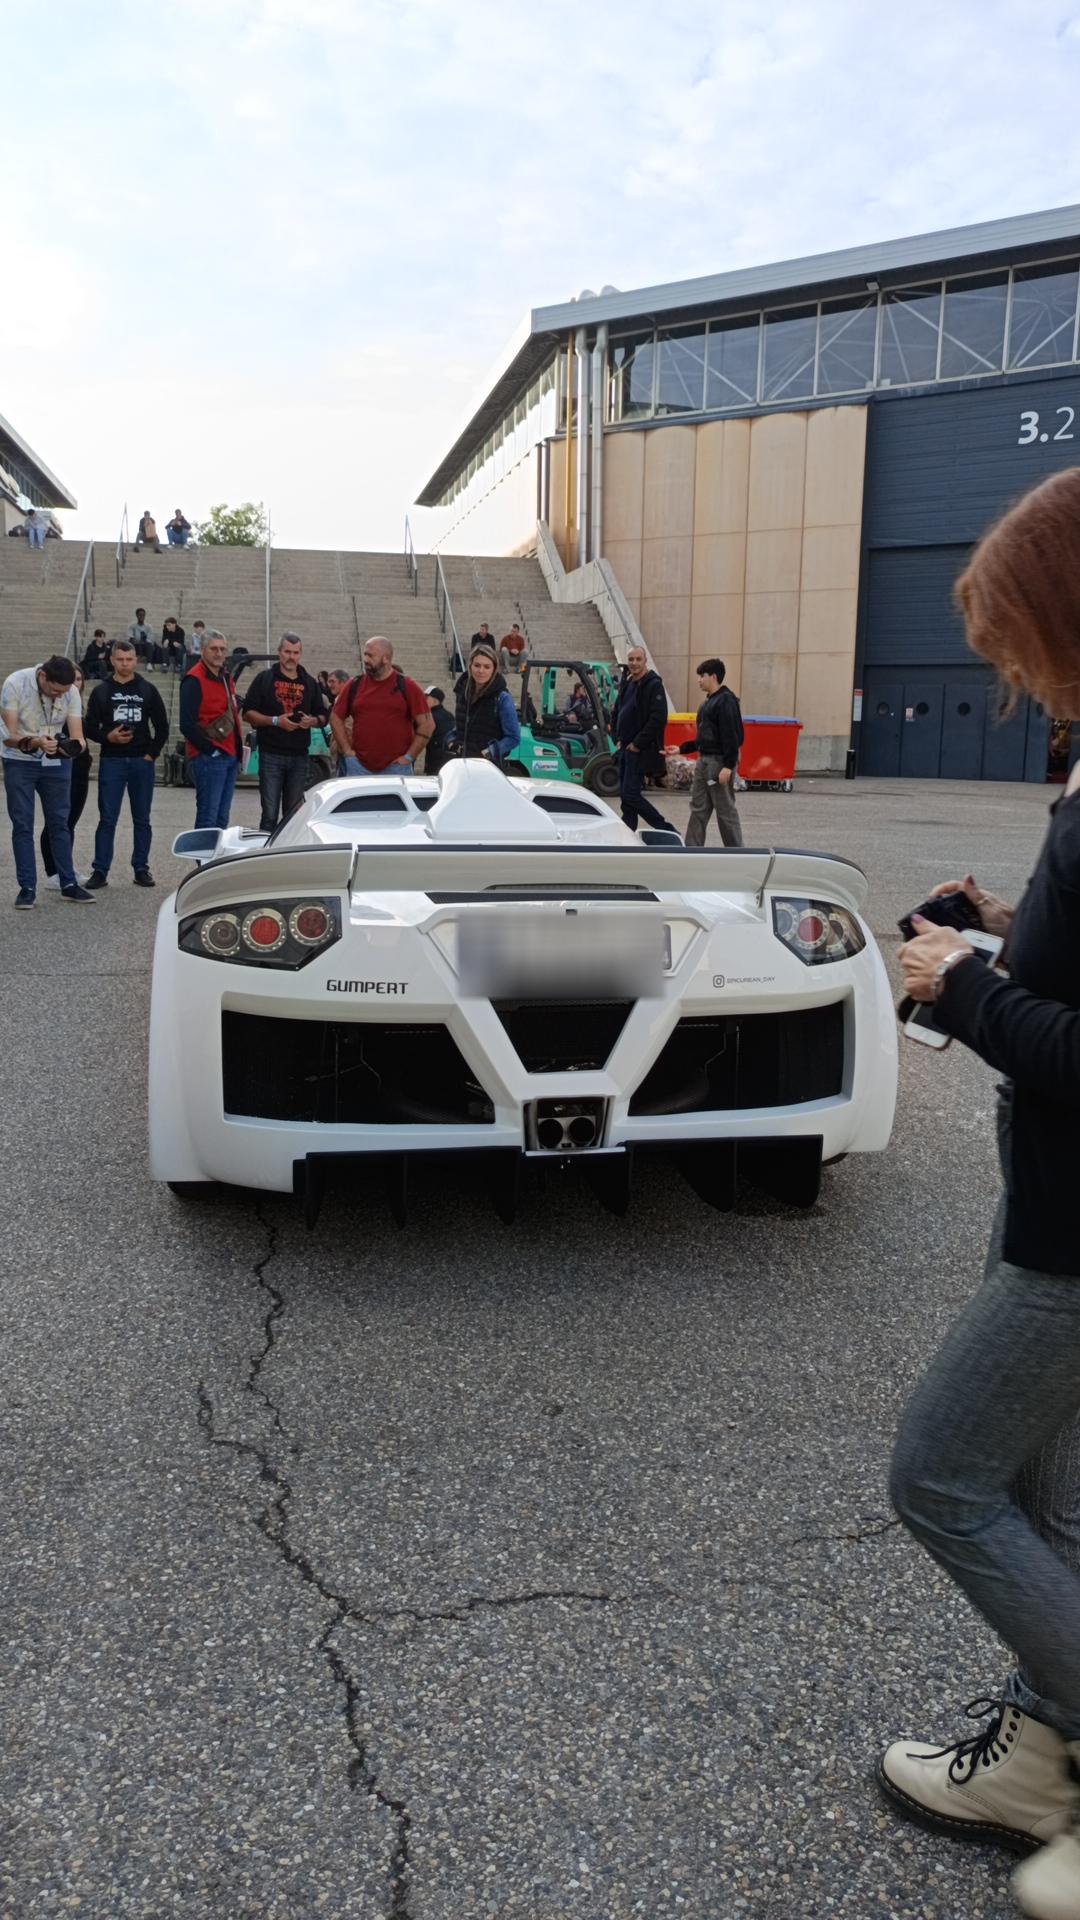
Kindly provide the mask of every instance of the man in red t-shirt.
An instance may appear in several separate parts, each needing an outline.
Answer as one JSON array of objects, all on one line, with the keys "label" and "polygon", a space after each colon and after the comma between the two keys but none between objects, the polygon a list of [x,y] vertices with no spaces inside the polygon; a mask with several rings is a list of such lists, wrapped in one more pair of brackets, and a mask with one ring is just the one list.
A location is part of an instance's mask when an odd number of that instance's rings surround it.
[{"label": "man in red t-shirt", "polygon": [[416,759],[435,729],[423,689],[393,667],[393,646],[384,636],[372,636],[363,648],[364,675],[350,682],[336,698],[330,725],[347,775],[414,773]]}]

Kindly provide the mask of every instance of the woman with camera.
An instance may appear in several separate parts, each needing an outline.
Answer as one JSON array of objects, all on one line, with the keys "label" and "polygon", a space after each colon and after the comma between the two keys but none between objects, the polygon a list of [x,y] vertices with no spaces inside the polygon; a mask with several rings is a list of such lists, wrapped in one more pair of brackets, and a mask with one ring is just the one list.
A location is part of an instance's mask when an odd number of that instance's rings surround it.
[{"label": "woman with camera", "polygon": [[[968,1711],[986,1724],[951,1744],[897,1740],[882,1757],[878,1780],[906,1814],[950,1836],[990,1839],[1034,1855],[1013,1877],[1022,1911],[1040,1920],[1080,1916],[1080,1790],[1071,1767],[1080,1760],[1080,1250],[1070,1204],[1080,1162],[1080,765],[1055,805],[1036,868],[1015,911],[967,880],[945,883],[939,892],[964,889],[986,931],[1005,935],[1008,977],[979,963],[962,938],[927,923],[900,952],[907,990],[917,1001],[934,1001],[937,1021],[1003,1076],[998,1137],[1005,1185],[980,1290],[951,1331],[904,1413],[892,1466],[891,1493],[900,1517],[1018,1657],[999,1697],[974,1701]],[[1080,719],[1080,468],[1051,477],[1017,504],[983,539],[956,588],[972,649],[995,668],[1013,699],[1026,692],[1055,715]]]}]

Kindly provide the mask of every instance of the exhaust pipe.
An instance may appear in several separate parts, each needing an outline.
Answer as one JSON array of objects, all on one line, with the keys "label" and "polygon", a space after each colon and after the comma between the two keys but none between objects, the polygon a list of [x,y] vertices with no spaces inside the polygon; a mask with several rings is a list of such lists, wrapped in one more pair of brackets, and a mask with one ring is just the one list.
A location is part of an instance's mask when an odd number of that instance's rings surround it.
[{"label": "exhaust pipe", "polygon": [[580,1152],[599,1146],[604,1132],[606,1102],[602,1099],[565,1100],[550,1099],[534,1102],[526,1111],[526,1146],[535,1151],[560,1154]]}]

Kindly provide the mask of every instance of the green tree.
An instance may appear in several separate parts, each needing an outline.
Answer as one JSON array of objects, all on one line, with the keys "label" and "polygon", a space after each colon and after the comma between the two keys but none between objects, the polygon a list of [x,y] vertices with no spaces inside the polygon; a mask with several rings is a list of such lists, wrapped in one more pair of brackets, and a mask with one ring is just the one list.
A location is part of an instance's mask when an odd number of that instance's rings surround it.
[{"label": "green tree", "polygon": [[199,544],[207,546],[240,546],[261,547],[267,545],[268,523],[264,504],[248,501],[232,509],[224,503],[212,506],[208,519],[196,525],[194,530]]}]

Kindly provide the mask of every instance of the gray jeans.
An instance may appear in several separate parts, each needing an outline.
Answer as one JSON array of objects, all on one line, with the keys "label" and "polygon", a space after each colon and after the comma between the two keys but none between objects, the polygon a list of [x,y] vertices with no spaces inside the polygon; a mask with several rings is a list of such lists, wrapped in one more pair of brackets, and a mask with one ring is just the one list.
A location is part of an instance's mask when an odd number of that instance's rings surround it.
[{"label": "gray jeans", "polygon": [[900,1517],[1018,1657],[1018,1670],[1010,1674],[1004,1693],[1011,1702],[1071,1740],[1080,1739],[1080,1279],[1013,1267],[999,1256],[1004,1202],[991,1240],[982,1287],[953,1327],[904,1413],[893,1459],[889,1491]]},{"label": "gray jeans", "polygon": [[711,811],[715,813],[722,843],[728,847],[740,847],[743,841],[735,797],[734,774],[728,783],[720,784],[718,777],[722,767],[721,759],[702,755],[695,765],[690,796],[690,815],[685,840],[686,846],[704,846]]}]

